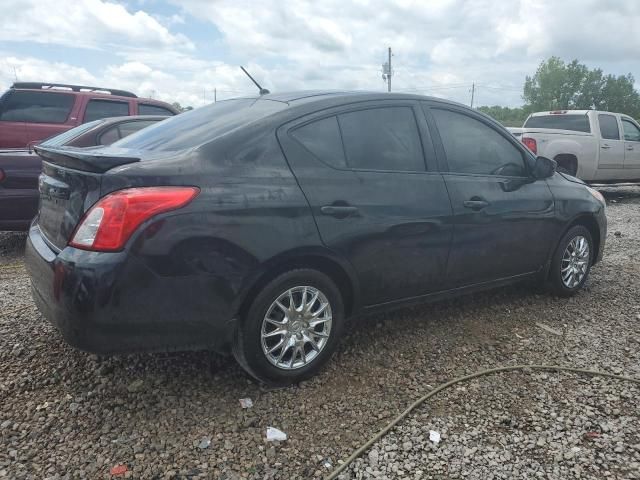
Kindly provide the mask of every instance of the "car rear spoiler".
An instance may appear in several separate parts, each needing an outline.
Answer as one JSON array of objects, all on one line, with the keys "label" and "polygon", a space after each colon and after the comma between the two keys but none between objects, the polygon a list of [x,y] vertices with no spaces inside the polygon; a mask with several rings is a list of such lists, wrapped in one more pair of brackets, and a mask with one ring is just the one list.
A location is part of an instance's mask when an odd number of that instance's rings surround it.
[{"label": "car rear spoiler", "polygon": [[94,151],[69,147],[63,148],[35,146],[34,150],[43,160],[60,166],[83,171],[98,173],[103,173],[115,167],[131,163],[139,162],[140,158],[125,156],[118,156],[102,154],[98,151]]}]

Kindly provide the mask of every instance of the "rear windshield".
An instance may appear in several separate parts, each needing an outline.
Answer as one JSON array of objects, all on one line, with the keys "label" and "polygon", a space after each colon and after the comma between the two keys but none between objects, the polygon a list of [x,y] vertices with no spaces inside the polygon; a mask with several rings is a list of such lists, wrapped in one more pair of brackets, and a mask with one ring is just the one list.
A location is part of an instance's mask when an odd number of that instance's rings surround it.
[{"label": "rear windshield", "polygon": [[64,123],[67,119],[70,113],[74,103],[75,97],[71,94],[47,92],[35,91],[10,91],[2,97],[0,104],[0,120],[3,121],[37,123]]},{"label": "rear windshield", "polygon": [[260,119],[285,108],[288,104],[267,100],[245,99],[233,99],[219,102],[177,115],[138,132],[113,144],[116,147],[144,150],[159,151],[173,151],[189,149],[206,143],[239,127]]},{"label": "rear windshield", "polygon": [[77,137],[87,132],[98,125],[104,122],[104,120],[97,120],[92,122],[86,123],[74,128],[70,129],[65,132],[47,139],[40,144],[43,146],[57,147],[64,146],[70,142]]},{"label": "rear windshield", "polygon": [[530,117],[526,122],[524,126],[526,128],[534,128],[557,129],[590,133],[590,125],[587,115],[560,115],[547,115]]}]

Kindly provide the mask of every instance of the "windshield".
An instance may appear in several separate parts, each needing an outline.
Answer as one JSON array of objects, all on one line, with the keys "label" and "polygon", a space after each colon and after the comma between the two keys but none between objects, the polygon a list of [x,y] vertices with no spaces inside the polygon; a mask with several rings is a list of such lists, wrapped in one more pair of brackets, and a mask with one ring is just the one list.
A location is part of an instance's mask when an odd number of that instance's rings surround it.
[{"label": "windshield", "polygon": [[263,118],[271,114],[286,108],[287,104],[277,101],[249,99],[244,98],[218,102],[170,118],[134,134],[113,144],[114,147],[119,147],[140,150],[174,151],[189,149],[206,143],[241,126]]},{"label": "windshield", "polygon": [[42,146],[53,147],[59,147],[64,146],[79,136],[87,132],[98,125],[104,122],[104,120],[97,120],[92,122],[86,123],[71,129],[58,135],[49,138],[42,142],[41,143]]}]

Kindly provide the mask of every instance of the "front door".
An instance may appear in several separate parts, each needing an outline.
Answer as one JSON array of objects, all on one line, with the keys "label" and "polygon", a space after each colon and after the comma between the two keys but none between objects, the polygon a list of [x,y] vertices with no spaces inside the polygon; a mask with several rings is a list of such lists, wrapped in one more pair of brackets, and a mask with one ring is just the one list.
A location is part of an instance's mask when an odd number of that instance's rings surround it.
[{"label": "front door", "polygon": [[[602,169],[609,170],[602,173],[612,179],[620,178],[624,178],[624,160],[625,156],[624,149],[624,142],[620,138],[620,132],[617,117],[611,114],[598,114],[598,121],[600,134],[598,170]],[[604,178],[602,174],[598,178]],[[616,170],[615,172],[610,170]]]},{"label": "front door", "polygon": [[427,110],[437,147],[452,204],[454,217],[454,233],[447,274],[450,287],[467,286],[534,272],[542,269],[548,257],[551,245],[554,213],[553,197],[545,181],[535,181],[530,177],[526,151],[507,132],[494,126],[484,118],[453,107],[440,108],[435,104]]},{"label": "front door", "polygon": [[359,278],[362,303],[367,306],[413,297],[442,289],[452,234],[451,207],[442,175],[426,171],[424,150],[432,162],[435,157],[430,139],[422,134],[428,130],[424,118],[413,102],[400,100],[360,104],[317,114],[280,128],[278,135],[289,163],[311,206],[322,240],[327,247],[340,254],[351,263]]},{"label": "front door", "polygon": [[624,163],[624,167],[627,174],[627,178],[640,179],[640,129],[636,123],[630,119],[621,118],[625,142]]}]

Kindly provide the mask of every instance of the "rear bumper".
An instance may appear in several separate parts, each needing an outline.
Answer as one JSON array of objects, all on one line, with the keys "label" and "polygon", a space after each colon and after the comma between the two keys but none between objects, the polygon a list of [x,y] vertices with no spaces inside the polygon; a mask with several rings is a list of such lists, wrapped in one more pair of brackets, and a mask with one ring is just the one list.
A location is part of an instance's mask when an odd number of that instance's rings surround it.
[{"label": "rear bumper", "polygon": [[217,295],[210,279],[199,276],[161,276],[149,269],[141,260],[126,252],[110,253],[89,252],[67,247],[57,255],[44,240],[37,226],[32,226],[29,231],[25,255],[25,261],[31,278],[32,294],[38,309],[58,329],[69,344],[85,351],[102,354],[137,352],[211,349],[224,353],[228,352],[235,329],[235,322],[229,313],[232,309]]}]

